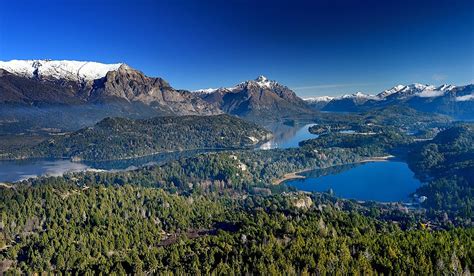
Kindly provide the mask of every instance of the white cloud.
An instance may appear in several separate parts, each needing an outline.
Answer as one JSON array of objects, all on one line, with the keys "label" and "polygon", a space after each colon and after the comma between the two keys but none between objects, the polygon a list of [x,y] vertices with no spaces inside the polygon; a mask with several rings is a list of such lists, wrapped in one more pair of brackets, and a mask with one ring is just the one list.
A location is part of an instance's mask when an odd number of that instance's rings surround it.
[{"label": "white cloud", "polygon": [[474,94],[468,94],[470,95],[459,96],[454,99],[457,101],[467,101],[474,100]]},{"label": "white cloud", "polygon": [[416,95],[419,97],[425,98],[436,97],[443,96],[445,92],[446,91],[434,90],[426,90]]}]

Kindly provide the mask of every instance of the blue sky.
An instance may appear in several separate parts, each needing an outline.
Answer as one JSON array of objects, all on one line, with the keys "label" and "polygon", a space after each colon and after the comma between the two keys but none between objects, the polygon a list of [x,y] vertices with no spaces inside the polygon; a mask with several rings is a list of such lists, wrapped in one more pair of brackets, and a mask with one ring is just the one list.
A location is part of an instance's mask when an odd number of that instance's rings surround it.
[{"label": "blue sky", "polygon": [[359,91],[375,93],[400,83],[465,84],[474,82],[474,0],[430,1],[344,1],[340,0],[308,1],[246,1],[242,0],[188,1],[180,0],[158,1],[112,1],[72,0],[32,1],[2,1],[0,12],[0,60],[21,59],[61,59],[90,60],[108,63],[124,62],[150,75],[163,77],[176,88],[191,89],[231,86],[243,80],[253,79],[262,74],[292,88],[301,96],[334,95]]}]

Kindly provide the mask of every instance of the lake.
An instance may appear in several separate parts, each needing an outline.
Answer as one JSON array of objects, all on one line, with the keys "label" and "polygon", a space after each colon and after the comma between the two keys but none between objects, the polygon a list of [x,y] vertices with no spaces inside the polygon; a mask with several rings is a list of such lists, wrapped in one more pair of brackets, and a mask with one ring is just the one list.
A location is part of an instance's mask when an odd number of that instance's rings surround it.
[{"label": "lake", "polygon": [[12,182],[19,181],[38,176],[59,176],[69,172],[77,172],[91,170],[105,170],[109,171],[128,170],[132,170],[143,166],[160,164],[183,157],[187,157],[206,152],[205,150],[191,150],[193,151],[172,152],[153,155],[140,158],[120,160],[95,162],[89,161],[73,162],[68,159],[37,159],[15,160],[0,160],[0,182]]},{"label": "lake", "polygon": [[309,128],[316,124],[294,125],[288,125],[279,123],[281,124],[273,124],[265,127],[273,133],[273,138],[269,141],[261,145],[260,148],[261,149],[286,148],[294,148],[299,147],[299,142],[305,140],[317,138],[318,136],[309,132]]},{"label": "lake", "polygon": [[414,192],[422,184],[415,176],[406,163],[397,161],[388,161],[384,162],[371,162],[354,165],[337,166],[326,169],[318,169],[300,174],[306,177],[305,179],[295,179],[286,181],[285,184],[297,188],[298,190],[307,191],[325,192],[332,191],[334,195],[338,197],[366,201],[395,202],[408,202],[410,194]]},{"label": "lake", "polygon": [[77,172],[86,170],[91,168],[84,164],[72,162],[68,160],[40,159],[30,159],[27,160],[0,161],[0,182],[14,182],[23,180],[40,175],[59,176],[67,172]]},{"label": "lake", "polygon": [[[75,172],[89,170],[106,170],[110,171],[117,170],[129,170],[148,165],[160,164],[183,157],[187,157],[206,152],[210,150],[194,150],[192,151],[185,151],[157,154],[135,159],[94,162],[85,161],[81,162],[72,162],[66,159],[37,159],[0,161],[0,182],[12,182],[19,181],[33,177],[45,175],[54,176],[58,176],[68,172]],[[258,149],[286,148],[297,147],[300,141],[318,137],[317,135],[311,134],[308,130],[313,124],[288,125],[279,123],[266,126],[274,135],[272,139],[266,143],[260,145]]]}]

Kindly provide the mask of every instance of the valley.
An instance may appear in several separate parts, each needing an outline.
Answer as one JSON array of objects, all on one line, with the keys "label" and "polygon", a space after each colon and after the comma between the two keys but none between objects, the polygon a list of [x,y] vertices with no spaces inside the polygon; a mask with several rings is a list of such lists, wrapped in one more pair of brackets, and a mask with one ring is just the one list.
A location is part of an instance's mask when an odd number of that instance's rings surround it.
[{"label": "valley", "polygon": [[92,1],[16,0],[1,2],[0,15],[0,276],[27,275],[304,275],[473,275],[474,269],[474,0],[327,1],[323,0],[174,0],[96,0]]},{"label": "valley", "polygon": [[[306,273],[400,273],[429,274],[434,271],[451,272],[454,265],[459,273],[472,270],[473,212],[474,133],[472,123],[456,120],[449,113],[402,104],[369,105],[346,112],[322,112],[301,99],[289,88],[262,76],[229,88],[209,89],[192,92],[174,89],[162,78],[151,78],[124,64],[111,65],[112,71],[92,73],[76,71],[75,63],[42,61],[44,70],[35,73],[3,67],[0,84],[9,89],[2,96],[0,118],[0,183],[0,270],[30,273],[42,271],[50,272],[139,274],[156,273],[199,274]],[[466,88],[445,87],[444,91],[463,97]],[[55,76],[57,66],[74,74]],[[425,88],[422,93],[443,90]],[[30,69],[30,62],[20,63]]]}]

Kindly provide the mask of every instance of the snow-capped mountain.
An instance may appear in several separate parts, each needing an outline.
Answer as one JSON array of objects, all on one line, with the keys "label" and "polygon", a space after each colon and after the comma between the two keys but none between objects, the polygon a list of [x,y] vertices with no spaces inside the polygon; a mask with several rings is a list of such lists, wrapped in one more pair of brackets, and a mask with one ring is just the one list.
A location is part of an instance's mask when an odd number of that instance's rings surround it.
[{"label": "snow-capped mountain", "polygon": [[50,78],[77,81],[89,81],[105,77],[108,72],[117,70],[124,63],[107,64],[85,61],[61,60],[12,60],[10,61],[0,61],[0,68],[17,75],[30,78],[36,77],[39,78]]},{"label": "snow-capped mountain", "polygon": [[389,89],[385,90],[377,95],[380,96],[378,97],[384,98],[396,93],[397,93],[406,87],[403,85],[397,85]]},{"label": "snow-capped mountain", "polygon": [[219,91],[228,91],[230,92],[238,90],[249,87],[253,87],[261,89],[273,89],[278,87],[283,88],[288,88],[285,86],[281,85],[277,82],[272,80],[270,80],[266,77],[262,75],[260,75],[254,80],[248,80],[240,83],[232,87],[209,88],[203,89],[194,90],[193,92],[198,93],[210,94]]},{"label": "snow-capped mountain", "polygon": [[206,88],[208,89],[203,89],[193,90],[192,92],[196,93],[200,93],[207,94],[213,93],[220,89],[224,89],[222,88]]},{"label": "snow-capped mountain", "polygon": [[345,94],[341,96],[328,96],[310,97],[304,98],[305,101],[309,103],[316,102],[329,102],[333,100],[350,99],[368,100],[369,99],[378,100],[379,98],[375,95],[366,94],[361,92],[355,92],[357,93],[349,94]]},{"label": "snow-capped mountain", "polygon": [[273,117],[271,118],[288,116],[291,114],[308,114],[312,112],[305,102],[300,98],[290,89],[286,86],[280,84],[274,80],[270,80],[264,76],[259,76],[255,79],[242,82],[232,87],[224,88],[195,90],[195,93],[204,100],[218,107],[224,111],[231,114],[252,118]]},{"label": "snow-capped mountain", "polygon": [[426,85],[415,83],[414,84],[406,85],[397,85],[393,87],[378,94],[376,95],[381,99],[391,97],[395,95],[399,97],[408,96],[415,95],[413,94],[419,93],[425,90],[431,91],[435,89],[435,87],[431,85]]},{"label": "snow-capped mountain", "polygon": [[329,96],[321,96],[317,97],[307,97],[302,99],[309,103],[318,102],[328,102],[332,100],[337,97]]},{"label": "snow-capped mountain", "polygon": [[318,97],[312,97],[304,98],[304,101],[312,108],[316,110],[320,110],[326,106],[328,102],[332,101],[335,97],[329,96],[322,96]]},{"label": "snow-capped mountain", "polygon": [[408,85],[398,85],[374,95],[366,94],[360,92],[334,97],[325,97],[309,98],[305,99],[311,107],[318,110],[333,111],[363,111],[371,108],[392,105],[406,105],[419,110],[429,112],[436,112],[456,116],[460,114],[472,114],[474,110],[474,85],[457,86],[445,84],[440,86],[436,86],[416,83]]},{"label": "snow-capped mountain", "polygon": [[254,86],[263,89],[272,89],[276,87],[282,87],[282,85],[281,85],[275,81],[270,80],[265,77],[266,76],[260,75],[254,80],[250,80],[243,82],[239,84],[235,87],[232,89],[236,89],[244,87]]},{"label": "snow-capped mountain", "polygon": [[352,99],[383,100],[393,97],[404,97],[415,96],[425,98],[442,96],[446,93],[456,88],[457,87],[453,85],[449,85],[445,84],[438,87],[431,85],[426,85],[415,83],[416,84],[404,85],[397,85],[389,89],[383,91],[375,95],[358,92],[351,94],[347,94],[340,96],[325,96],[304,98],[306,102],[328,102],[333,100],[348,99]]},{"label": "snow-capped mountain", "polygon": [[366,94],[361,92],[357,92],[353,94],[347,94],[340,96],[325,96],[305,98],[304,100],[314,109],[321,109],[325,107],[328,103],[333,102],[346,102],[346,104],[353,105],[362,104],[370,100],[379,100],[379,98],[375,95]]},{"label": "snow-capped mountain", "polygon": [[0,122],[4,116],[16,121],[20,116],[24,118],[25,123],[34,123],[35,127],[54,120],[62,127],[69,123],[73,129],[84,122],[93,123],[107,116],[135,117],[149,117],[163,115],[209,115],[223,113],[218,108],[208,103],[189,91],[177,90],[172,87],[164,79],[157,77],[149,77],[123,63],[105,64],[94,62],[70,61],[30,60],[0,62]]},{"label": "snow-capped mountain", "polygon": [[348,94],[338,97],[335,98],[338,99],[356,99],[360,101],[368,100],[372,99],[373,100],[378,100],[379,98],[378,96],[374,95],[366,94],[361,92],[357,92],[352,94]]},{"label": "snow-capped mountain", "polygon": [[445,84],[438,87],[432,85],[428,85],[416,83],[408,85],[398,85],[382,92],[376,95],[381,99],[384,99],[395,96],[398,97],[404,97],[415,96],[428,98],[432,97],[436,97],[443,96],[447,92],[451,91],[457,87],[453,85],[449,85]]}]

